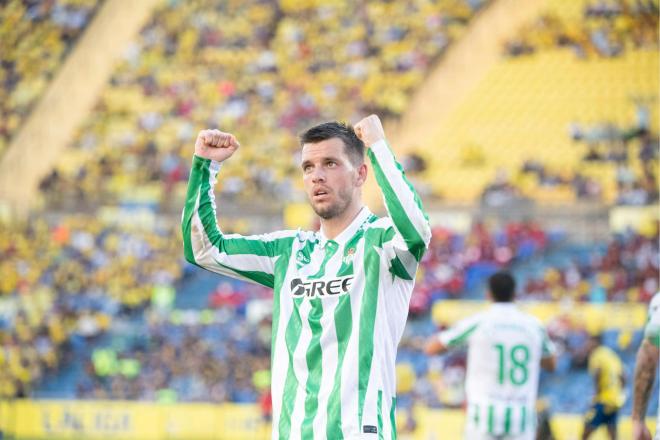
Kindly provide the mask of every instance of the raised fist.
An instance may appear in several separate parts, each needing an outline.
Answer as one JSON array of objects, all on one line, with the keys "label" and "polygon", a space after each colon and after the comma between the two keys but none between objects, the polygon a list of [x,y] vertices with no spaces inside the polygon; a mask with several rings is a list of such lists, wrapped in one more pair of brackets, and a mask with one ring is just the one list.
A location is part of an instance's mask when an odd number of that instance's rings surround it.
[{"label": "raised fist", "polygon": [[381,121],[377,115],[372,114],[358,122],[354,127],[357,136],[362,140],[366,147],[370,147],[379,141],[385,139],[385,133]]},{"label": "raised fist", "polygon": [[221,162],[228,158],[241,146],[233,135],[216,129],[200,130],[195,143],[195,155],[204,158],[210,159]]}]

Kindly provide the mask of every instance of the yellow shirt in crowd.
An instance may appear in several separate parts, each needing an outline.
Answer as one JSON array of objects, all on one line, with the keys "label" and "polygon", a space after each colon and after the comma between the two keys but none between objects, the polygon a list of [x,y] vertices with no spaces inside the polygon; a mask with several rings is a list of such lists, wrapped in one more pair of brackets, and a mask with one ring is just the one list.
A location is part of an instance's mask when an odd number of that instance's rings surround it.
[{"label": "yellow shirt in crowd", "polygon": [[617,354],[611,349],[605,346],[600,346],[593,351],[589,358],[588,367],[590,374],[597,375],[598,387],[597,393],[594,399],[596,403],[601,403],[605,406],[619,408],[625,403],[625,395],[621,378],[623,373],[623,365],[621,360]]}]

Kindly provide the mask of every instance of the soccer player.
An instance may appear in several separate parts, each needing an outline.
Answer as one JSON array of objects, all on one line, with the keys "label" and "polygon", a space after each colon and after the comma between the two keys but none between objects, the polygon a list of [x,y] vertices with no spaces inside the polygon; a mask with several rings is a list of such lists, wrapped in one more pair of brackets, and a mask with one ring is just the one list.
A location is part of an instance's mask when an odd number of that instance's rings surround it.
[{"label": "soccer player", "polygon": [[[419,197],[407,179],[389,147],[379,117],[371,115],[352,127],[333,121],[312,127],[301,135],[302,155],[301,169],[304,186],[312,208],[320,218],[320,232],[293,230],[253,236],[227,235],[218,229],[213,189],[222,163],[236,152],[240,145],[233,135],[216,130],[205,130],[198,134],[182,222],[185,256],[188,261],[211,271],[271,287],[274,291],[272,338],[272,359],[273,439],[374,439],[395,437],[395,357],[407,316],[409,302],[419,262],[430,241],[430,227]],[[362,202],[361,190],[367,176],[367,167],[364,160],[365,146],[389,215],[381,218],[372,214]]]},{"label": "soccer player", "polygon": [[625,382],[623,363],[617,354],[610,348],[602,344],[602,335],[592,335],[587,342],[588,364],[588,369],[594,380],[595,393],[592,406],[585,417],[582,439],[586,440],[599,427],[605,424],[610,439],[615,440],[617,435],[618,412],[625,402],[624,386]]},{"label": "soccer player", "polygon": [[[654,295],[649,306],[648,319],[644,334],[644,339],[638,351],[634,376],[632,419],[634,440],[651,440],[651,435],[645,422],[648,402],[655,379],[660,353],[660,291]],[[655,440],[660,440],[660,422],[656,427]],[[660,421],[660,407],[657,418]]]},{"label": "soccer player", "polygon": [[534,439],[536,434],[536,417],[535,410],[541,366],[550,371],[554,371],[556,363],[554,346],[550,340],[544,327],[537,319],[519,310],[514,303],[515,291],[515,281],[509,273],[499,272],[489,277],[489,299],[494,302],[489,309],[458,323],[453,327],[431,338],[426,345],[426,354],[441,354],[452,348],[468,346],[468,354],[466,383],[467,417],[464,437],[469,440]]}]

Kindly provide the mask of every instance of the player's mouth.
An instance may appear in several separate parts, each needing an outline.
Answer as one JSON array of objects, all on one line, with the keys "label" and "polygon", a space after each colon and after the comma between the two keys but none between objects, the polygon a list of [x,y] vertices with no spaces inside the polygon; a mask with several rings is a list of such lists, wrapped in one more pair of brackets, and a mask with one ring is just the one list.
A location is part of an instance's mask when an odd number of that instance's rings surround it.
[{"label": "player's mouth", "polygon": [[329,189],[325,188],[318,188],[313,191],[312,196],[313,200],[316,201],[321,201],[325,200],[329,197],[330,191]]}]

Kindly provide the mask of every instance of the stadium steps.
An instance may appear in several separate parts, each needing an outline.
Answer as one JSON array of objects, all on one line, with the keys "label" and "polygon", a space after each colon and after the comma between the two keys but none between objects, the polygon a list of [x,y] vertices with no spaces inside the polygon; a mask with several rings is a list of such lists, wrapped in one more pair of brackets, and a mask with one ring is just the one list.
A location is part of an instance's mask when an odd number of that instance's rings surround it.
[{"label": "stadium steps", "polygon": [[34,203],[39,181],[49,172],[72,136],[76,128],[91,111],[102,88],[111,75],[115,63],[133,37],[151,15],[153,9],[160,0],[143,0],[136,2],[129,0],[106,0],[59,70],[42,97],[13,139],[0,161],[0,212],[7,211],[14,215],[24,215]]}]

